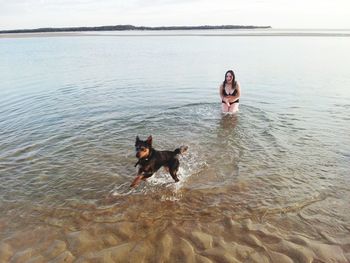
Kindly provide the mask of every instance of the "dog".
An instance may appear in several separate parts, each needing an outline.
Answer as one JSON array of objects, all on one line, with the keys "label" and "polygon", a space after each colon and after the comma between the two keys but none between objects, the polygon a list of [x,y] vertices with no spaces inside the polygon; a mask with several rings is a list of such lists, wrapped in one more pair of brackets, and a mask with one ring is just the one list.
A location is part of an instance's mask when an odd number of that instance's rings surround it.
[{"label": "dog", "polygon": [[136,156],[138,160],[134,167],[139,166],[138,172],[136,177],[131,184],[130,187],[135,187],[142,181],[140,180],[145,180],[150,177],[163,166],[168,170],[175,182],[179,181],[177,174],[179,165],[178,155],[186,152],[188,148],[187,146],[182,146],[178,148],[173,151],[159,151],[155,150],[152,146],[152,136],[149,136],[146,141],[140,140],[137,135],[135,144]]}]

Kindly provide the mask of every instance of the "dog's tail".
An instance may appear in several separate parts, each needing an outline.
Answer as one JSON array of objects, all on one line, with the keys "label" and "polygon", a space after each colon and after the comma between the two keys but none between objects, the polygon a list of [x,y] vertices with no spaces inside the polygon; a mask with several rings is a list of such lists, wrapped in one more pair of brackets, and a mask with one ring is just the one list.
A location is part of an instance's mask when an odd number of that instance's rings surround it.
[{"label": "dog's tail", "polygon": [[174,150],[175,155],[182,154],[183,154],[188,150],[188,146],[182,146]]}]

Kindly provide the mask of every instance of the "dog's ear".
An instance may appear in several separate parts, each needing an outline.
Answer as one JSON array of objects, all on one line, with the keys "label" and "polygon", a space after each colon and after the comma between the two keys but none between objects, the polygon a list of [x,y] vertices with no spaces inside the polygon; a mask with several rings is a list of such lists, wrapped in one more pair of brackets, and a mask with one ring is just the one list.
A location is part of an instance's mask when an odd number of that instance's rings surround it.
[{"label": "dog's ear", "polygon": [[137,144],[140,140],[138,136],[136,136],[136,142]]},{"label": "dog's ear", "polygon": [[150,146],[152,146],[152,136],[151,135],[147,138],[146,143]]}]

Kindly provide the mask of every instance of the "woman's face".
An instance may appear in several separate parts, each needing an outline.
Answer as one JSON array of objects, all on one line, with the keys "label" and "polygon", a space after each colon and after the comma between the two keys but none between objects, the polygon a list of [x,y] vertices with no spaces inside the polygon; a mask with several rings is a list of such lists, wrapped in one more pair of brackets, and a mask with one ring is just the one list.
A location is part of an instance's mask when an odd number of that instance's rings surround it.
[{"label": "woman's face", "polygon": [[230,73],[227,73],[225,79],[226,77],[226,82],[228,83],[232,83],[233,77],[234,76]]}]

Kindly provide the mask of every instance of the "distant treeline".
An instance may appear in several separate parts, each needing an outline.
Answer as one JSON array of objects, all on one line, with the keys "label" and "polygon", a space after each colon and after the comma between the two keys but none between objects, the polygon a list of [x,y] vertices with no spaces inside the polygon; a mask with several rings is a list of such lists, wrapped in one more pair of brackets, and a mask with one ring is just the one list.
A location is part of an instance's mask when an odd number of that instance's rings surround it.
[{"label": "distant treeline", "polygon": [[11,33],[36,33],[59,32],[69,32],[92,31],[117,31],[138,30],[199,30],[222,29],[247,29],[268,28],[272,28],[269,26],[251,26],[231,25],[211,26],[207,25],[203,26],[172,26],[150,27],[143,26],[123,25],[116,25],[114,26],[110,26],[88,27],[76,27],[54,28],[44,28],[30,29],[26,29],[6,30],[0,31],[0,34]]}]

